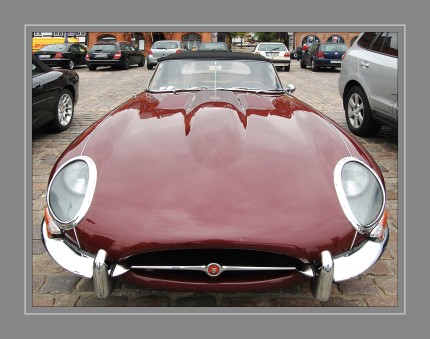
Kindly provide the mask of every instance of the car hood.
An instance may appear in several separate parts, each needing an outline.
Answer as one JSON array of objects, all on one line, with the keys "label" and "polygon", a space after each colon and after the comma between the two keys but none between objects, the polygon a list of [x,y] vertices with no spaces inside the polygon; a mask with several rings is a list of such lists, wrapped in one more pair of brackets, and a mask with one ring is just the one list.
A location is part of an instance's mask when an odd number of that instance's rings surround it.
[{"label": "car hood", "polygon": [[307,260],[315,259],[321,251],[328,249],[335,253],[346,250],[350,246],[355,232],[346,219],[338,201],[333,182],[333,171],[338,161],[349,154],[346,146],[336,129],[326,118],[298,100],[288,96],[276,96],[224,91],[202,91],[171,94],[157,94],[143,93],[130,100],[107,116],[95,129],[91,137],[86,138],[83,154],[92,158],[97,166],[97,185],[90,209],[77,229],[80,245],[94,254],[101,247],[117,260],[144,251],[167,249],[213,247],[250,248],[283,252]]}]

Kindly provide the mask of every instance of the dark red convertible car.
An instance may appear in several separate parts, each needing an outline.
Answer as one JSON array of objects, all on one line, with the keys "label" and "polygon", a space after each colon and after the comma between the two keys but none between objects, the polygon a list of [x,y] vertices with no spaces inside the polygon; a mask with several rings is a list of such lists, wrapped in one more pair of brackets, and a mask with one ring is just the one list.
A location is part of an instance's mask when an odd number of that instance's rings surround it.
[{"label": "dark red convertible car", "polygon": [[324,115],[292,96],[294,86],[284,88],[272,63],[262,56],[235,52],[177,53],[161,59],[146,91],[134,96],[90,127],[69,146],[54,166],[49,179],[45,216],[42,225],[43,240],[48,252],[61,266],[78,275],[93,279],[96,296],[105,298],[110,294],[115,280],[120,279],[142,287],[182,291],[258,291],[284,287],[308,279],[315,298],[323,302],[329,298],[332,284],[361,274],[373,265],[383,253],[388,236],[384,181],[378,166],[365,149],[351,136]]}]

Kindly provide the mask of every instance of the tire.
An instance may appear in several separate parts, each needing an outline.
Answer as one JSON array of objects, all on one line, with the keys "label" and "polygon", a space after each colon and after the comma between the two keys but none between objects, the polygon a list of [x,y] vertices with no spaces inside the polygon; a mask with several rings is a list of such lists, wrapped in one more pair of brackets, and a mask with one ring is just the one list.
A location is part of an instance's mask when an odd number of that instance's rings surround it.
[{"label": "tire", "polygon": [[138,67],[143,67],[145,63],[145,59],[146,58],[142,57],[140,62],[138,63]]},{"label": "tire", "polygon": [[93,65],[87,65],[89,70],[91,71],[95,71],[97,68],[97,66]]},{"label": "tire", "polygon": [[348,127],[353,134],[360,136],[371,136],[377,134],[381,127],[379,123],[374,120],[372,116],[368,99],[363,89],[358,86],[353,86],[348,92],[344,100],[344,105],[345,115]]},{"label": "tire", "polygon": [[130,66],[129,60],[130,59],[126,58],[123,63],[121,67],[121,69],[126,70],[128,70]]},{"label": "tire", "polygon": [[306,67],[305,62],[304,64],[303,59],[301,59],[300,62],[300,67],[303,69],[307,68]]},{"label": "tire", "polygon": [[75,67],[75,61],[72,59],[71,58],[67,66],[68,69],[73,70]]},{"label": "tire", "polygon": [[284,71],[285,71],[289,72],[290,70],[290,65],[284,67]]},{"label": "tire", "polygon": [[50,129],[54,132],[60,132],[64,131],[68,129],[72,121],[74,113],[74,99],[72,94],[69,90],[65,89],[61,91],[57,98],[57,101],[54,107],[53,114],[53,119],[49,125]]},{"label": "tire", "polygon": [[148,70],[152,70],[153,69],[153,65],[148,63],[147,64],[147,68]]},{"label": "tire", "polygon": [[312,59],[311,62],[311,70],[315,72],[319,70],[319,67],[317,67],[314,61],[314,59]]}]

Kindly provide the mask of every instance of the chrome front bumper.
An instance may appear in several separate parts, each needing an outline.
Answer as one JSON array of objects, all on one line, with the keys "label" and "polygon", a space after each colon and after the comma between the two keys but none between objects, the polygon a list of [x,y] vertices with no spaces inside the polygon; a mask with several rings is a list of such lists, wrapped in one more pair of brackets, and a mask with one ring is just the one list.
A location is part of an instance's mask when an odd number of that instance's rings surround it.
[{"label": "chrome front bumper", "polygon": [[[388,241],[388,228],[386,228],[382,242],[370,239],[356,251],[339,256],[333,258],[329,251],[323,251],[321,254],[321,260],[322,264],[320,268],[309,267],[299,273],[311,278],[311,289],[315,298],[320,301],[325,301],[329,299],[332,283],[346,280],[361,274],[371,267],[381,256]],[[47,233],[45,221],[42,222],[42,239],[46,249],[53,259],[61,266],[71,272],[86,278],[93,279],[96,295],[100,298],[105,298],[110,295],[112,288],[112,279],[125,273],[130,269],[119,265],[113,265],[109,266],[106,262],[107,254],[103,249],[99,250],[96,256],[90,256],[72,249],[62,238],[49,238]],[[183,270],[197,270],[206,271],[209,265],[200,267],[190,266],[156,266],[132,267],[136,269]],[[250,271],[254,270],[297,270],[294,268],[282,268],[240,267],[241,270],[246,270]],[[238,267],[219,266],[221,271],[227,268],[237,271]]]}]

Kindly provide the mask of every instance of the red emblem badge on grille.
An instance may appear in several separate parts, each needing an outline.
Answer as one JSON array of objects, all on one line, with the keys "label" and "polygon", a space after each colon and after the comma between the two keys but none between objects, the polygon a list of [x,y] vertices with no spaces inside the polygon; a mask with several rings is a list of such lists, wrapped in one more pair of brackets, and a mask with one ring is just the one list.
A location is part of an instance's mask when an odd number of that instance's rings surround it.
[{"label": "red emblem badge on grille", "polygon": [[221,267],[220,265],[215,263],[210,263],[212,264],[207,265],[206,270],[206,272],[209,276],[214,277],[218,276],[221,272]]}]

